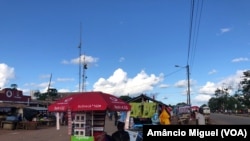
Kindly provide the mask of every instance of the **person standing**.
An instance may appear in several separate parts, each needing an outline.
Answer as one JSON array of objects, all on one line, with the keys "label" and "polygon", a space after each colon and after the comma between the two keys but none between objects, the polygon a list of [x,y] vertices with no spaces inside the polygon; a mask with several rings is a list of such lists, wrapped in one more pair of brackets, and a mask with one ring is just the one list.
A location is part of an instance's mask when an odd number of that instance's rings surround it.
[{"label": "person standing", "polygon": [[108,111],[108,116],[110,121],[112,121],[113,113],[113,111]]},{"label": "person standing", "polygon": [[117,110],[116,112],[115,110],[114,115],[115,120],[114,123],[116,127],[118,122],[119,116]]},{"label": "person standing", "polygon": [[23,119],[22,114],[20,112],[18,115],[18,120],[20,123]]},{"label": "person standing", "polygon": [[205,125],[206,124],[205,121],[205,116],[199,112],[196,111],[195,114],[196,119],[196,123],[199,125]]},{"label": "person standing", "polygon": [[171,118],[169,113],[168,112],[164,106],[162,109],[161,115],[160,113],[159,120],[161,125],[170,125],[171,124],[170,119]]},{"label": "person standing", "polygon": [[130,137],[128,132],[126,130],[125,132],[124,126],[125,128],[125,123],[123,122],[118,122],[117,125],[117,131],[112,134],[112,141],[130,141]]}]

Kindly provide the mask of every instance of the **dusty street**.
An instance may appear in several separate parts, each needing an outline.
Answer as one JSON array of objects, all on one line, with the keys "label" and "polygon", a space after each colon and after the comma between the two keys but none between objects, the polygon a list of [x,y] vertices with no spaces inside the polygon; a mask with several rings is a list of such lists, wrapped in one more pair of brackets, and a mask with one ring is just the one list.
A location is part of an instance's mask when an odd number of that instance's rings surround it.
[{"label": "dusty street", "polygon": [[[60,130],[57,130],[55,126],[51,127],[43,126],[35,130],[23,130],[25,129],[8,130],[0,129],[0,141],[70,141],[70,137],[68,134],[68,126],[60,126]],[[107,118],[106,117],[105,124],[105,130],[110,136],[115,130],[116,132],[116,128],[114,124],[114,121],[111,121]],[[171,123],[171,124],[175,125],[178,124],[176,120],[174,118]],[[190,121],[189,124],[194,125],[194,121]]]},{"label": "dusty street", "polygon": [[[60,126],[60,130],[57,130],[56,127],[50,127],[44,126],[39,128],[35,130],[23,130],[25,129],[8,130],[0,129],[0,140],[3,141],[70,141],[70,137],[68,134],[68,126]],[[116,128],[114,125],[114,121],[110,121],[107,117],[106,119],[105,130],[110,136],[116,129]]]}]

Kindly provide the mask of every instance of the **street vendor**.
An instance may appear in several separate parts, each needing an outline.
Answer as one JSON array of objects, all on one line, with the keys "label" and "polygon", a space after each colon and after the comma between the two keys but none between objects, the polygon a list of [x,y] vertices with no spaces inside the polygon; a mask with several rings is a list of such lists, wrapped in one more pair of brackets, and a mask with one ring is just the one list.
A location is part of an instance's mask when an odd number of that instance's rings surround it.
[{"label": "street vendor", "polygon": [[163,125],[170,125],[170,118],[171,118],[169,113],[167,111],[165,107],[161,109],[163,110],[162,111],[159,117],[160,121],[160,124]]}]

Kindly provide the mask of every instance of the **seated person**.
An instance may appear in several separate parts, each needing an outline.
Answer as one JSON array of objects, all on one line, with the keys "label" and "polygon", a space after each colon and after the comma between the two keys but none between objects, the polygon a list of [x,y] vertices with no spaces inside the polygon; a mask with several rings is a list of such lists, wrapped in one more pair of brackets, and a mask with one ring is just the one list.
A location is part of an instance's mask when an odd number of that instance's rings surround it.
[{"label": "seated person", "polygon": [[128,132],[124,130],[125,125],[124,122],[118,122],[117,124],[117,128],[118,130],[112,134],[112,141],[130,141],[130,137]]}]

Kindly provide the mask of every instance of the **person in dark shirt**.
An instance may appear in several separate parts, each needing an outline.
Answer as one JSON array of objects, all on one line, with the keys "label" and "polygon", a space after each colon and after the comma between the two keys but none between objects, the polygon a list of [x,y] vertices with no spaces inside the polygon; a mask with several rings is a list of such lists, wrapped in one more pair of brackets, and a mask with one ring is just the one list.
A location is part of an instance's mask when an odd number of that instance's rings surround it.
[{"label": "person in dark shirt", "polygon": [[119,118],[117,110],[116,112],[115,110],[114,115],[115,121],[114,122],[115,126],[117,126],[118,120]]},{"label": "person in dark shirt", "polygon": [[124,126],[125,126],[124,122],[118,122],[117,124],[117,128],[118,130],[112,134],[112,141],[130,141],[130,137],[128,132],[124,130]]},{"label": "person in dark shirt", "polygon": [[22,121],[22,114],[18,114],[18,120],[19,122]]}]

